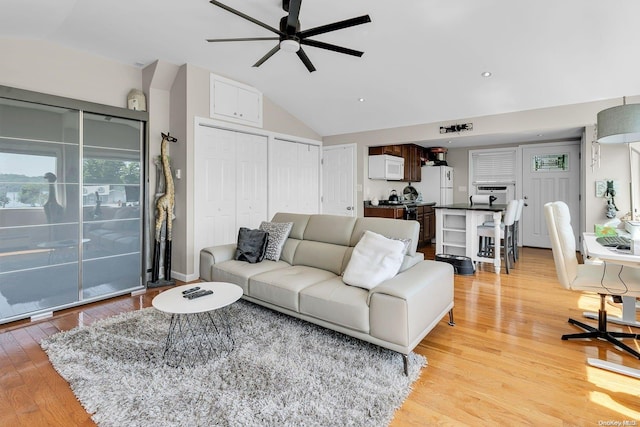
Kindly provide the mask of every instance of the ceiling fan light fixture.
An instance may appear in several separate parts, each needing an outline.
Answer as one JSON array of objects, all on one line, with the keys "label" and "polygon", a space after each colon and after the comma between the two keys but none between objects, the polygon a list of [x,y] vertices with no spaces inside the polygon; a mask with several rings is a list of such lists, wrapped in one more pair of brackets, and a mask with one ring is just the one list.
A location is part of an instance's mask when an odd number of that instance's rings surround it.
[{"label": "ceiling fan light fixture", "polygon": [[300,42],[292,39],[285,39],[280,42],[280,49],[286,52],[294,53],[298,52],[300,48]]}]

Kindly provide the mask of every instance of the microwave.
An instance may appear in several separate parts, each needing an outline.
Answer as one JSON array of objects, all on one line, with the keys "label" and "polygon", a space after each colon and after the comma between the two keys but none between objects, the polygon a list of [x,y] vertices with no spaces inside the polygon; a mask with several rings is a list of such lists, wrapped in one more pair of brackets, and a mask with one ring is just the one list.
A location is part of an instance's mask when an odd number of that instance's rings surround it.
[{"label": "microwave", "polygon": [[404,158],[390,155],[373,155],[369,157],[369,178],[372,179],[395,180],[404,180]]}]

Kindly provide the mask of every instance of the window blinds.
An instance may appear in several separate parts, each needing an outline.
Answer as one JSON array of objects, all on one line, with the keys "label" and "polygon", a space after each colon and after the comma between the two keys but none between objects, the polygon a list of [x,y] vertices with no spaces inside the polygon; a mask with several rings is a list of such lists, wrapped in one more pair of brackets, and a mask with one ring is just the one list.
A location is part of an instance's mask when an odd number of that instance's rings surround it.
[{"label": "window blinds", "polygon": [[474,152],[472,155],[472,183],[492,183],[496,182],[505,183],[511,183],[516,181],[516,149],[511,150]]}]

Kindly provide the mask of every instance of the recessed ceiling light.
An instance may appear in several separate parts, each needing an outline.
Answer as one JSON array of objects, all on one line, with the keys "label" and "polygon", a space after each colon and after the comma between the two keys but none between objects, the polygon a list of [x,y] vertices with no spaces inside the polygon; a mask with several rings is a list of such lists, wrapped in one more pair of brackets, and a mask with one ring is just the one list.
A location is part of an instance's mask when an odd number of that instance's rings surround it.
[{"label": "recessed ceiling light", "polygon": [[449,139],[448,144],[451,144],[453,142],[450,140]]},{"label": "recessed ceiling light", "polygon": [[484,77],[491,77],[492,75],[492,73],[488,71],[485,71],[481,73],[481,76]]},{"label": "recessed ceiling light", "polygon": [[359,103],[360,102],[364,102],[366,100],[363,98],[358,98]]}]

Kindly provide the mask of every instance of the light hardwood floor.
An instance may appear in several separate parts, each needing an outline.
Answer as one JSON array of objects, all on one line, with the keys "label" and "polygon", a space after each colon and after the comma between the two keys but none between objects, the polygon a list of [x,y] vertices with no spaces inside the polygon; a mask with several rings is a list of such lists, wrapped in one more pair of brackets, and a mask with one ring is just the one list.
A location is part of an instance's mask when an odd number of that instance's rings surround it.
[{"label": "light hardwood floor", "polygon": [[[519,261],[509,275],[495,275],[491,266],[481,268],[474,276],[455,276],[455,327],[448,326],[445,317],[415,350],[427,357],[429,365],[423,370],[409,397],[395,415],[392,426],[471,425],[596,426],[618,421],[640,426],[640,380],[589,367],[586,362],[587,357],[596,357],[640,369],[640,361],[600,341],[561,341],[560,335],[578,330],[567,322],[568,316],[581,320],[583,311],[597,310],[598,296],[581,294],[564,290],[557,282],[550,250],[523,248]],[[43,337],[122,312],[148,307],[159,290],[150,290],[145,295],[123,297],[57,313],[51,318],[32,323],[25,321],[0,326],[0,426],[81,426],[94,424],[75,398],[67,383],[53,370],[39,344]],[[620,314],[619,305],[609,304],[609,314]],[[610,330],[640,330],[610,324]],[[425,248],[426,258],[433,258],[433,249]],[[640,341],[626,341],[637,349]]]}]

